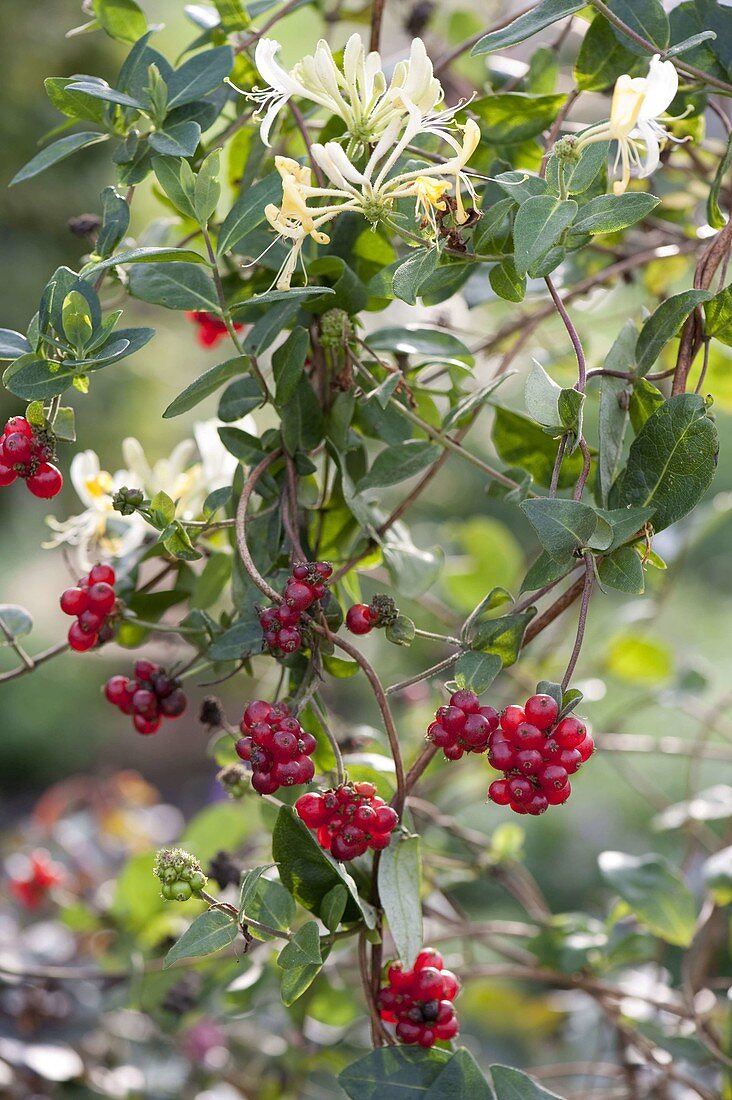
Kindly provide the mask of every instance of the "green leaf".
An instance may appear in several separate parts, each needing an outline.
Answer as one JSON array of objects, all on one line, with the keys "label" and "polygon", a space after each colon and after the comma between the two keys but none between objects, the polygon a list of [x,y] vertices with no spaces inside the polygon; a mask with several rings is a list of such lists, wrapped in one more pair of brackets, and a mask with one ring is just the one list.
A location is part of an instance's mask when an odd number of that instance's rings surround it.
[{"label": "green leaf", "polygon": [[282,181],[278,173],[273,172],[243,192],[238,198],[226,217],[219,231],[217,249],[220,255],[230,250],[240,241],[265,221],[264,209],[268,204],[282,200]]},{"label": "green leaf", "polygon": [[560,393],[558,401],[558,411],[561,424],[565,431],[569,433],[570,445],[570,451],[574,449],[582,432],[583,410],[586,395],[573,388],[563,388]]},{"label": "green leaf", "polygon": [[129,286],[132,296],[147,302],[178,310],[202,310],[220,315],[220,307],[212,276],[196,264],[174,262],[170,263],[151,263],[132,267],[129,278]]},{"label": "green leaf", "polygon": [[272,290],[256,295],[245,301],[232,303],[230,309],[240,314],[267,305],[274,303],[279,303],[299,306],[301,300],[314,297],[320,297],[327,294],[335,293],[331,288],[316,286],[300,287],[286,290]]},{"label": "green leaf", "polygon": [[423,944],[421,897],[422,869],[420,837],[394,834],[389,847],[383,850],[379,861],[378,874],[379,895],[397,951],[405,969],[411,969],[415,959]]},{"label": "green leaf", "polygon": [[359,898],[354,881],[349,874],[326,853],[291,808],[283,806],[280,810],[273,830],[272,845],[273,857],[277,863],[281,881],[298,903],[319,917],[324,898],[337,885],[344,885],[350,897],[343,918],[348,922],[365,919],[369,926],[373,927],[373,912],[368,904]]},{"label": "green leaf", "polygon": [[425,1100],[426,1092],[438,1079],[451,1057],[450,1053],[434,1047],[429,1051],[410,1046],[387,1046],[375,1050],[344,1069],[338,1076],[338,1082],[351,1100]]},{"label": "green leaf", "polygon": [[435,444],[416,440],[409,440],[402,444],[386,448],[377,455],[369,471],[356,485],[356,493],[371,498],[380,496],[379,490],[399,483],[417,474],[435,462],[441,456],[441,448]]},{"label": "green leaf", "polygon": [[478,117],[482,135],[485,142],[496,145],[519,144],[539,135],[551,125],[566,98],[563,94],[533,96],[523,93],[512,92],[495,94],[472,102],[471,109]]},{"label": "green leaf", "polygon": [[13,330],[5,329],[0,329],[0,361],[5,360],[13,360],[31,352],[31,347],[26,337],[20,333]]},{"label": "green leaf", "polygon": [[[253,900],[257,892],[260,880],[265,872],[274,865],[269,864],[250,869],[244,872],[241,877],[238,913],[240,921],[247,914],[248,906]],[[285,929],[289,927],[289,922],[283,926]],[[293,917],[295,911],[293,907]]]},{"label": "green leaf", "polygon": [[309,345],[309,335],[306,329],[299,327],[295,327],[284,342],[272,355],[272,365],[276,388],[276,407],[283,408],[293,397],[303,376],[304,365]]},{"label": "green leaf", "polygon": [[725,345],[732,346],[732,285],[728,285],[704,305],[705,317],[705,330],[707,335],[715,338]]},{"label": "green leaf", "polygon": [[719,163],[709,191],[707,202],[707,218],[709,225],[718,230],[724,228],[727,219],[721,210],[719,204],[719,198],[722,187],[732,166],[732,132],[729,137],[725,153]]},{"label": "green leaf", "polygon": [[213,661],[241,660],[261,651],[262,645],[262,630],[258,618],[236,623],[222,634],[218,636],[209,649],[208,654]]},{"label": "green leaf", "polygon": [[230,423],[243,417],[264,403],[264,398],[258,381],[252,377],[245,377],[232,382],[222,394],[218,409],[218,418],[226,423]]},{"label": "green leaf", "polygon": [[394,644],[402,646],[410,646],[414,639],[416,634],[415,625],[412,619],[400,613],[393,622],[389,623],[384,632],[386,640]]},{"label": "green leaf", "polygon": [[602,585],[627,593],[640,594],[644,591],[645,586],[643,569],[639,555],[632,547],[622,546],[603,558],[598,567],[598,575]]},{"label": "green leaf", "polygon": [[104,188],[102,195],[103,221],[95,245],[95,253],[103,258],[110,255],[124,237],[129,226],[130,216],[130,207],[123,197],[112,186]]},{"label": "green leaf", "polygon": [[490,269],[489,274],[489,282],[495,293],[504,300],[512,302],[519,302],[523,300],[526,290],[526,276],[518,274],[513,256],[507,256],[503,261]]},{"label": "green leaf", "polygon": [[[499,406],[496,411],[492,432],[492,440],[501,459],[509,466],[518,466],[528,471],[539,485],[549,488],[558,445],[543,430],[527,417]],[[582,469],[582,456],[578,453],[565,457],[560,470],[559,489],[566,488],[575,483]]]},{"label": "green leaf", "polygon": [[514,203],[521,204],[529,198],[547,193],[548,187],[547,181],[539,176],[516,170],[501,173],[495,177],[495,181],[502,190],[512,199]]},{"label": "green leaf", "polygon": [[68,90],[72,92],[78,91],[104,102],[109,102],[124,107],[128,107],[138,111],[143,109],[143,105],[139,99],[109,86],[106,81],[91,77],[89,78],[82,78],[68,85]]},{"label": "green leaf", "polygon": [[161,535],[161,541],[165,549],[172,555],[180,560],[191,561],[200,559],[202,555],[193,545],[187,531],[180,521],[175,520]]},{"label": "green leaf", "polygon": [[401,594],[408,598],[419,598],[434,585],[441,573],[444,561],[444,554],[440,547],[425,549],[417,548],[410,539],[406,526],[397,523],[387,534],[381,548],[385,565],[395,586]]},{"label": "green leaf", "polygon": [[593,21],[584,37],[575,63],[574,74],[578,89],[582,91],[601,91],[612,86],[621,74],[626,73],[632,76],[646,75],[648,62],[641,59],[630,49],[626,39],[622,45],[607,20],[598,14]]},{"label": "green leaf", "polygon": [[439,260],[439,251],[435,246],[416,250],[394,271],[392,285],[395,296],[410,305],[415,305],[422,285],[432,275],[436,268]]},{"label": "green leaf", "polygon": [[460,688],[474,691],[478,695],[488,689],[504,665],[499,655],[494,653],[471,650],[461,654],[454,667],[454,679]]},{"label": "green leaf", "polygon": [[10,604],[0,604],[0,622],[3,626],[0,630],[0,647],[11,644],[11,639],[16,640],[26,636],[31,633],[34,624],[32,616],[26,609],[18,605]]},{"label": "green leaf", "polygon": [[[239,908],[240,916],[246,924],[246,918],[258,921],[278,931],[289,931],[297,911],[295,902],[285,887],[279,882],[258,876],[250,891],[244,905],[241,900]],[[252,929],[252,933],[258,939],[267,941],[276,938],[257,929]]]},{"label": "green leaf", "polygon": [[101,101],[82,92],[68,90],[68,85],[74,83],[74,78],[65,78],[51,77],[43,81],[46,93],[51,103],[60,111],[67,116],[76,120],[90,121],[100,125],[104,125],[105,119],[105,108]]},{"label": "green leaf", "polygon": [[[652,43],[661,51],[665,50],[669,43],[670,35],[669,21],[660,0],[607,0],[607,7],[628,27],[639,35]],[[619,41],[633,52],[641,54],[647,60],[647,51],[631,39],[620,29],[612,23],[613,30]]]},{"label": "green leaf", "polygon": [[[625,435],[628,426],[630,393],[629,384],[625,379],[603,376],[600,383],[599,424],[598,484],[602,503],[606,505],[611,486],[621,468]],[[635,370],[635,347],[637,339],[636,329],[632,321],[627,321],[616,338],[604,362],[604,369],[631,372]]]},{"label": "green leaf", "polygon": [[663,856],[654,854],[635,856],[615,851],[604,851],[598,857],[600,872],[605,880],[629,906],[638,920],[654,934],[666,942],[687,948],[693,939],[696,923],[696,909],[693,896],[680,875]]},{"label": "green leaf", "polygon": [[530,608],[523,613],[510,613],[492,620],[483,621],[477,627],[469,640],[472,649],[498,656],[504,667],[508,667],[517,661],[525,631],[535,614],[535,608]]},{"label": "green leaf", "polygon": [[225,78],[230,74],[233,64],[233,52],[230,46],[221,46],[197,54],[175,71],[168,79],[168,110],[198,100],[221,85]]},{"label": "green leaf", "polygon": [[277,957],[277,965],[282,969],[298,968],[308,964],[320,966],[322,962],[318,924],[312,920],[305,923],[282,949]]},{"label": "green leaf", "polygon": [[481,38],[471,51],[474,56],[508,48],[520,42],[560,20],[576,13],[584,6],[583,0],[541,0],[538,4],[512,21],[509,25],[499,30],[492,32]]},{"label": "green leaf", "polygon": [[597,509],[598,517],[610,526],[612,533],[612,541],[604,549],[615,550],[637,534],[652,515],[652,509],[640,507],[628,507],[610,510]]},{"label": "green leaf", "polygon": [[65,337],[75,350],[81,355],[93,332],[93,324],[90,310],[86,298],[77,291],[72,291],[64,297],[62,307],[62,324]]},{"label": "green leaf", "polygon": [[578,210],[578,204],[573,200],[561,200],[549,194],[530,198],[519,207],[514,224],[514,261],[518,275],[523,275],[539,261],[554,245],[572,222]]},{"label": "green leaf", "polygon": [[470,365],[474,364],[474,357],[464,343],[451,333],[444,330],[434,329],[419,325],[404,325],[406,326],[385,328],[370,334],[367,341],[369,348],[378,351],[386,351],[396,355],[414,356],[431,360],[444,360],[455,359]]},{"label": "green leaf", "polygon": [[[484,386],[469,393],[454,405],[448,412],[441,427],[444,433],[454,427],[459,427],[466,423],[471,416],[486,403],[488,399],[493,393],[512,373],[508,371]],[[398,376],[393,376],[398,381]]]},{"label": "green leaf", "polygon": [[320,910],[320,918],[330,931],[335,931],[343,918],[348,900],[348,892],[343,884],[337,884],[322,899]]},{"label": "green leaf", "polygon": [[516,1069],[501,1065],[490,1065],[490,1071],[496,1100],[562,1100],[558,1095],[545,1089],[533,1078]]},{"label": "green leaf", "polygon": [[24,165],[11,180],[8,187],[25,181],[39,174],[53,165],[65,159],[81,149],[108,139],[108,135],[95,132],[83,132],[62,137],[51,143]]},{"label": "green leaf", "polygon": [[[586,146],[580,155],[579,160],[571,164],[565,164],[564,175],[564,187],[566,194],[571,195],[583,193],[590,187],[606,164],[610,142],[597,142]],[[546,179],[547,183],[555,193],[559,194],[559,182],[558,173],[559,161],[555,155],[551,155],[547,164]]]},{"label": "green leaf", "polygon": [[629,416],[631,424],[636,435],[638,435],[649,417],[664,405],[666,399],[659,389],[644,378],[639,378],[634,383],[630,398]]},{"label": "green leaf", "polygon": [[657,359],[667,342],[673,338],[694,308],[712,297],[711,292],[700,290],[688,290],[669,298],[662,302],[644,323],[639,334],[636,346],[636,356],[637,368],[640,375],[645,375]]},{"label": "green leaf", "polygon": [[281,427],[283,444],[290,455],[299,451],[309,452],[319,445],[323,438],[324,424],[322,410],[312,386],[307,377],[302,375],[291,398],[281,410]]},{"label": "green leaf", "polygon": [[530,567],[521,585],[521,592],[534,591],[554,581],[562,578],[571,568],[572,563],[565,561],[559,563],[544,551]]},{"label": "green leaf", "polygon": [[220,162],[219,151],[215,150],[205,158],[196,177],[194,192],[194,203],[196,216],[200,225],[205,226],[216,210],[222,189],[219,182]]},{"label": "green leaf", "polygon": [[214,0],[215,7],[220,17],[220,27],[228,34],[247,29],[251,24],[252,20],[251,16],[240,0]]},{"label": "green leaf", "polygon": [[193,408],[232,378],[243,373],[248,369],[249,361],[248,357],[238,356],[209,369],[191,383],[168,405],[163,414],[163,418],[173,418]]},{"label": "green leaf", "polygon": [[181,213],[190,218],[196,220],[195,197],[195,177],[189,163],[170,157],[158,156],[152,158],[151,162],[154,173],[160,185],[167,196]]},{"label": "green leaf", "polygon": [[57,412],[56,418],[53,425],[53,431],[56,438],[68,442],[76,442],[75,417],[73,408],[69,407],[60,407]]},{"label": "green leaf", "polygon": [[174,157],[192,157],[195,153],[201,137],[201,127],[198,122],[189,120],[171,124],[150,133],[148,140],[149,144],[158,154]]},{"label": "green leaf", "polygon": [[425,1094],[425,1100],[486,1100],[494,1100],[491,1089],[472,1055],[465,1048],[459,1048]]},{"label": "green leaf", "polygon": [[646,217],[661,202],[654,195],[638,192],[628,192],[621,195],[605,195],[594,198],[581,208],[579,216],[572,225],[572,233],[596,234],[617,232],[632,225]]},{"label": "green leaf", "polygon": [[704,400],[698,395],[682,394],[671,398],[649,417],[631,446],[627,465],[612,487],[609,497],[610,507],[617,508],[633,505],[653,509],[652,522],[656,531],[662,530],[688,513],[704,495],[714,477],[718,444],[717,428],[708,417]]},{"label": "green leaf", "polygon": [[9,392],[28,401],[39,400],[43,401],[62,394],[72,385],[76,376],[76,369],[62,364],[52,364],[36,357],[35,353],[28,353],[13,362],[5,371],[2,377],[3,384]]},{"label": "green leaf", "polygon": [[237,922],[230,914],[217,910],[210,910],[197,917],[168,952],[163,963],[163,969],[167,969],[174,963],[182,959],[211,955],[234,942],[238,934]]},{"label": "green leaf", "polygon": [[251,834],[254,822],[259,822],[259,813],[256,801],[248,804],[244,802],[223,801],[209,806],[200,811],[189,821],[179,842],[184,849],[195,853],[203,865],[211,860],[222,847],[222,841],[233,850],[238,849],[247,835]]},{"label": "green leaf", "polygon": [[564,562],[579,549],[588,545],[597,524],[597,516],[592,508],[580,502],[556,498],[539,498],[523,501],[520,507],[534,528],[538,538],[545,550],[558,562]]},{"label": "green leaf", "polygon": [[103,30],[112,38],[124,43],[133,44],[146,34],[148,28],[146,18],[139,6],[132,0],[93,0],[93,11]]},{"label": "green leaf", "polygon": [[558,406],[559,399],[562,389],[547,373],[538,361],[533,360],[532,367],[527,377],[524,392],[524,398],[527,410],[533,419],[544,426],[557,427],[561,425]]}]

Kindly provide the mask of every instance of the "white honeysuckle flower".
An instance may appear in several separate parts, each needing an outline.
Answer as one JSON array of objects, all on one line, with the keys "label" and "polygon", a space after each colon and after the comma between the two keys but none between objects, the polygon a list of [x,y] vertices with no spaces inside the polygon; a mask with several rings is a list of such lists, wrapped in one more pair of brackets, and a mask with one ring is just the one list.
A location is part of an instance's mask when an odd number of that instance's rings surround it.
[{"label": "white honeysuckle flower", "polygon": [[647,178],[658,168],[661,147],[669,140],[674,140],[661,122],[678,90],[678,75],[672,61],[661,61],[658,53],[651,60],[647,77],[632,78],[627,74],[621,75],[615,83],[609,120],[592,127],[578,135],[577,150],[588,144],[604,141],[616,141],[618,146],[614,169],[621,168],[620,177],[613,184],[614,194],[620,195],[625,192],[634,169],[637,178]]},{"label": "white honeysuckle flower", "polygon": [[74,556],[80,570],[88,570],[95,562],[119,559],[140,546],[144,540],[147,528],[145,521],[137,513],[125,517],[113,509],[113,495],[124,486],[131,487],[133,475],[127,470],[120,470],[113,475],[102,469],[98,455],[92,449],[75,454],[70,467],[70,479],[82,503],[86,506],[84,511],[61,522],[50,516],[46,519],[53,534],[51,539],[42,545],[46,548],[55,548],[64,544],[74,547]]},{"label": "white honeysuckle flower", "polygon": [[265,37],[257,43],[255,54],[256,67],[268,86],[262,89],[255,87],[247,96],[257,104],[257,112],[263,115],[260,132],[263,143],[268,146],[272,124],[291,97],[296,96],[323,107],[344,121],[349,140],[349,154],[362,152],[381,138],[394,119],[403,121],[410,110],[416,110],[425,121],[424,131],[442,134],[454,121],[454,113],[464,105],[440,112],[435,111],[445,96],[423,42],[418,38],[412,40],[409,58],[398,62],[389,83],[383,71],[380,55],[374,51],[367,53],[360,35],[353,34],[344,47],[342,70],[336,63],[328,43],[320,39],[313,54],[306,56],[288,72],[275,60],[281,44]]},{"label": "white honeysuckle flower", "polygon": [[[454,156],[441,163],[428,165],[392,176],[389,175],[419,127],[421,117],[417,108],[411,106],[406,126],[394,119],[375,147],[363,172],[354,165],[339,142],[313,143],[311,151],[314,160],[334,187],[313,187],[310,169],[289,158],[277,156],[275,163],[283,182],[283,197],[281,207],[270,203],[265,210],[266,219],[282,240],[291,242],[291,250],[275,281],[278,290],[288,289],[305,241],[309,235],[318,243],[328,243],[329,239],[321,228],[347,209],[360,213],[374,225],[388,214],[397,199],[416,198],[416,216],[420,219],[422,227],[431,229],[433,237],[437,236],[437,212],[446,212],[448,205],[445,194],[454,188],[454,217],[457,224],[463,224],[468,218],[462,199],[463,187],[475,199],[475,189],[464,168],[480,142],[480,131],[476,122],[470,118],[462,129],[462,141],[451,141],[456,151]],[[329,200],[326,205],[309,205],[323,199]]]}]

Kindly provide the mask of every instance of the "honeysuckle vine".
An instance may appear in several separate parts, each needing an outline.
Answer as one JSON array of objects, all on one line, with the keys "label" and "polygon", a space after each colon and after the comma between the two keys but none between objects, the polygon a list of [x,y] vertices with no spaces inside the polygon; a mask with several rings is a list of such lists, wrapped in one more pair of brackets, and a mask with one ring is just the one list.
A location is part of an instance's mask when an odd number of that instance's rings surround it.
[{"label": "honeysuckle vine", "polygon": [[[292,1],[263,18],[236,2],[186,8],[197,34],[175,63],[164,56],[137,3],[94,2],[95,23],[127,50],[115,80],[82,75],[49,79],[46,91],[70,124],[13,177],[18,185],[92,144],[108,143],[110,176],[95,216],[74,219],[79,264],[52,272],[25,333],[0,329],[3,382],[17,404],[0,437],[0,488],[53,501],[47,550],[68,552],[76,582],[59,594],[68,638],[34,656],[27,611],[0,605],[0,631],[18,663],[0,674],[0,683],[34,672],[63,653],[102,689],[120,736],[165,736],[202,687],[199,715],[225,796],[266,810],[245,867],[217,879],[186,846],[162,849],[150,864],[165,902],[192,902],[196,915],[161,964],[193,966],[200,956],[275,960],[283,1005],[305,1004],[337,959],[365,1024],[338,1080],[352,1098],[366,1079],[384,1096],[393,1078],[415,1090],[449,1072],[453,1093],[504,1100],[538,1087],[520,1071],[491,1066],[492,1087],[468,1050],[458,1046],[461,983],[490,974],[583,991],[608,1021],[625,1074],[632,1049],[655,1089],[674,1081],[702,1098],[718,1095],[729,1060],[720,1020],[723,985],[688,961],[730,887],[709,871],[702,911],[680,873],[661,858],[603,852],[599,869],[619,903],[608,906],[605,931],[633,918],[641,959],[681,948],[686,966],[679,1003],[648,995],[660,1038],[651,1040],[623,1006],[623,961],[569,944],[576,925],[554,913],[521,860],[521,838],[545,812],[573,814],[572,785],[593,784],[592,753],[683,752],[667,738],[651,745],[593,731],[577,712],[593,617],[621,595],[638,597],[664,563],[653,539],[703,504],[715,474],[718,444],[712,396],[705,393],[714,345],[732,346],[729,195],[728,45],[713,27],[687,36],[689,2],[719,29],[730,11],[713,0],[691,0],[669,17],[657,1],[584,5],[541,0],[434,59],[436,35],[382,34],[389,6],[374,0],[368,33],[351,33],[349,18],[312,4],[308,46],[295,58]],[[100,456],[85,445],[85,394],[106,385],[119,403],[156,368],[153,322],[163,309],[182,314],[187,386],[166,396],[165,418],[197,417],[165,460],[132,437]],[[451,583],[460,536],[429,550],[417,525],[444,470],[466,482],[472,516],[493,515],[493,501],[530,549],[511,592],[482,563],[468,603]],[[530,920],[472,920],[450,898],[453,874],[493,877]],[[441,776],[481,776],[493,841],[439,805]],[[509,80],[489,61],[474,88],[451,66],[470,49],[476,59],[510,51],[539,32],[548,45],[529,66],[514,59]],[[665,1056],[666,1012],[693,1028],[706,1057],[696,1081]],[[18,879],[16,897],[47,899],[61,885],[38,854]],[[136,197],[143,187],[165,217],[146,227]],[[234,718],[210,690],[221,683],[241,700]],[[100,678],[95,650],[115,654],[115,674]],[[600,938],[600,922],[587,917],[576,942]],[[501,961],[470,963],[471,940]],[[355,720],[365,694],[378,729]],[[424,703],[418,732],[403,701]],[[421,859],[435,828],[447,845]],[[702,1013],[693,998],[703,985],[713,1005]],[[192,411],[216,395],[217,417]],[[564,50],[573,52],[571,71],[559,82]],[[61,492],[64,472],[83,507]],[[647,899],[658,895],[671,912],[658,915]],[[137,354],[135,375],[116,365]],[[653,602],[669,578],[649,583]],[[603,313],[612,292],[622,306]]]}]

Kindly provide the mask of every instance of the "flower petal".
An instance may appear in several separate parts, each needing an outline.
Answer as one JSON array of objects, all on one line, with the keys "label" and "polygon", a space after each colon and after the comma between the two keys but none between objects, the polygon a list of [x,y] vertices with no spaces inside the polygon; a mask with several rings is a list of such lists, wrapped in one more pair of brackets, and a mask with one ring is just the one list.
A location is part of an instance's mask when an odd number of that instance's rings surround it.
[{"label": "flower petal", "polygon": [[658,117],[666,112],[678,90],[678,72],[671,61],[660,61],[660,55],[654,55],[650,63],[645,96],[638,117],[639,121],[644,121]]}]

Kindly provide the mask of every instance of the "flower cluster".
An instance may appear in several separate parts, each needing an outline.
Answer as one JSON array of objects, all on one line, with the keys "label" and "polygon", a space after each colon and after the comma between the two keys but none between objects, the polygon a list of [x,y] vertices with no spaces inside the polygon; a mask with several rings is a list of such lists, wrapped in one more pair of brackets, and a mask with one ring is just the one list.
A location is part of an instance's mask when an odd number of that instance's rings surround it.
[{"label": "flower cluster", "polygon": [[9,889],[14,898],[29,911],[39,908],[46,899],[50,890],[64,881],[64,868],[52,860],[50,854],[44,849],[37,849],[27,856],[21,855],[13,856],[9,868]]},{"label": "flower cluster", "polygon": [[398,814],[376,794],[376,787],[370,782],[346,783],[324,792],[309,792],[301,796],[295,804],[296,812],[308,828],[316,829],[318,843],[340,861],[350,860],[365,853],[368,849],[379,850],[388,847],[392,833],[398,822]]},{"label": "flower cluster", "polygon": [[[265,113],[261,133],[267,144],[273,120],[292,95],[323,106],[346,123],[345,147],[338,141],[312,144],[311,156],[330,186],[313,185],[311,169],[288,157],[275,156],[275,166],[282,180],[282,202],[265,207],[265,216],[282,241],[290,242],[292,248],[275,281],[278,289],[288,289],[307,237],[319,244],[330,243],[323,227],[344,211],[357,212],[374,225],[388,217],[398,199],[414,198],[416,222],[434,238],[438,235],[437,217],[451,210],[457,227],[469,220],[461,195],[465,188],[473,201],[476,192],[464,168],[480,142],[480,130],[472,118],[459,128],[454,119],[459,107],[436,112],[444,94],[421,39],[413,39],[410,58],[397,65],[391,80],[387,83],[378,53],[366,54],[360,36],[353,35],[345,47],[342,70],[338,67],[326,42],[320,42],[313,57],[305,57],[289,74],[274,59],[280,45],[266,38],[259,41],[255,58],[260,73],[270,82],[270,87],[250,94]],[[399,172],[399,161],[420,135],[436,135],[449,146],[452,154],[439,163]],[[462,131],[462,141],[454,137],[455,130]]]},{"label": "flower cluster", "polygon": [[96,564],[87,576],[80,579],[75,587],[65,590],[60,597],[60,608],[66,614],[76,618],[76,622],[72,623],[68,632],[69,645],[74,651],[83,652],[100,643],[110,640],[113,630],[109,620],[116,608],[117,601],[114,587],[116,579],[115,571],[108,565]]},{"label": "flower cluster", "polygon": [[555,700],[549,695],[538,694],[531,697],[523,708],[516,705],[509,706],[501,713],[500,726],[491,734],[488,758],[491,766],[505,775],[491,784],[488,793],[490,799],[498,805],[508,805],[515,813],[539,815],[550,806],[565,803],[571,794],[569,779],[594,752],[594,742],[584,723],[576,717],[568,716],[557,722],[559,709]]},{"label": "flower cluster", "polygon": [[0,486],[10,485],[19,477],[25,480],[28,489],[35,497],[47,499],[57,496],[63,485],[63,476],[51,460],[55,455],[53,437],[49,432],[37,432],[25,417],[15,415],[7,421],[0,437]]},{"label": "flower cluster", "polygon": [[161,884],[161,894],[166,900],[185,901],[205,888],[207,880],[196,857],[182,849],[164,849],[157,852],[153,872]]},{"label": "flower cluster", "polygon": [[405,970],[399,961],[390,965],[387,972],[387,983],[378,993],[378,1005],[382,1020],[396,1025],[396,1035],[403,1042],[429,1048],[438,1040],[449,1041],[458,1034],[459,1024],[452,1004],[460,989],[456,976],[445,968],[441,955],[433,949],[424,949],[417,955],[412,970]]},{"label": "flower cluster", "polygon": [[246,707],[240,725],[240,730],[243,735],[236,743],[235,749],[241,759],[252,765],[252,787],[260,794],[272,794],[282,786],[286,787],[308,783],[314,777],[315,767],[310,757],[317,747],[316,737],[302,728],[298,720],[284,703],[271,704],[263,700],[255,700]]},{"label": "flower cluster", "polygon": [[276,606],[271,606],[260,612],[259,619],[263,632],[264,643],[273,654],[286,654],[296,652],[302,646],[302,636],[300,627],[303,613],[324,596],[327,589],[327,582],[333,571],[332,566],[326,562],[304,563],[294,564],[291,576],[286,585],[283,594],[283,602]]},{"label": "flower cluster", "polygon": [[159,666],[147,660],[138,660],[134,667],[134,680],[120,675],[111,677],[105,685],[104,692],[108,701],[119,708],[123,714],[132,715],[134,728],[142,735],[154,734],[160,727],[163,717],[172,719],[180,717],[186,709],[187,699],[179,681],[169,675]]},{"label": "flower cluster", "polygon": [[483,753],[488,748],[490,736],[499,727],[499,714],[491,707],[482,707],[478,698],[472,691],[460,690],[451,695],[449,705],[438,708],[434,721],[428,728],[426,737],[443,750],[444,755],[447,760],[456,760],[461,758],[465,752]]}]

